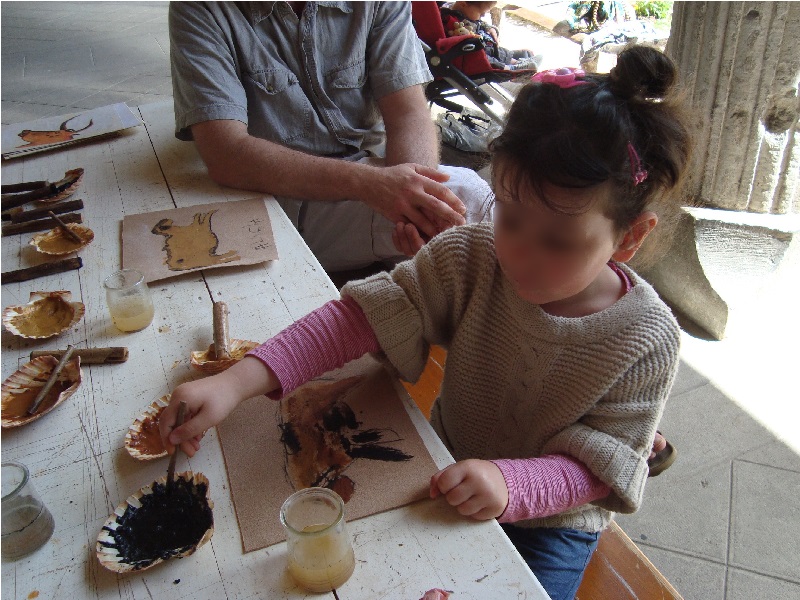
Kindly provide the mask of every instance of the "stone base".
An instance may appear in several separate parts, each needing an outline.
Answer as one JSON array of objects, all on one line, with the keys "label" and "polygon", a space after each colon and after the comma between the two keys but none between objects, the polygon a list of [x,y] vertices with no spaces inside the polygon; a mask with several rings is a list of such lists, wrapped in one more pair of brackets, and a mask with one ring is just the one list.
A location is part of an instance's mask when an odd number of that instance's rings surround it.
[{"label": "stone base", "polygon": [[[791,278],[800,284],[800,215],[767,215],[720,210],[687,208],[676,230],[672,246],[658,264],[641,271],[642,276],[651,283],[667,304],[672,307],[685,329],[690,333],[719,340],[724,338],[732,317],[756,317],[758,312],[771,310],[770,301],[763,293],[776,277]],[[798,318],[796,313],[785,318]]]}]

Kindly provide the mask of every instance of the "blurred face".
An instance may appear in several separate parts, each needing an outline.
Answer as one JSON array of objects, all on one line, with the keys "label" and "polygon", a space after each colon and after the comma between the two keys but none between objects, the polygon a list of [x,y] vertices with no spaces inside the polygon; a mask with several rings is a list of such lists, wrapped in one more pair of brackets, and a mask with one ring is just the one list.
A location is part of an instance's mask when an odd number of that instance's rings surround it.
[{"label": "blurred face", "polygon": [[535,192],[525,183],[520,191],[518,200],[508,197],[508,192],[498,188],[495,212],[495,250],[501,269],[522,299],[540,305],[577,299],[593,292],[593,287],[600,286],[600,275],[609,269],[605,266],[616,250],[618,238],[613,222],[601,212],[612,188],[606,184],[588,189],[573,189],[545,186],[544,192],[554,204],[565,209],[565,214],[554,211],[541,202]]}]

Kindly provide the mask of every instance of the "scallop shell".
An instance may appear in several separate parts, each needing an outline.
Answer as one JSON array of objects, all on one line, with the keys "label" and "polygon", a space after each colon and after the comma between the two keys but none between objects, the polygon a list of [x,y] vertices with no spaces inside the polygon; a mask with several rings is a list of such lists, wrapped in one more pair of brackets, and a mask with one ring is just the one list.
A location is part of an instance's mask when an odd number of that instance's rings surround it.
[{"label": "scallop shell", "polygon": [[72,293],[68,291],[41,292],[30,292],[30,302],[25,305],[9,306],[4,309],[2,315],[2,322],[8,331],[25,338],[41,339],[55,336],[67,330],[79,322],[85,311],[85,305],[80,302],[69,302]]},{"label": "scallop shell", "polygon": [[89,228],[84,225],[76,224],[67,224],[67,227],[73,232],[82,240],[80,244],[75,242],[66,235],[59,226],[47,232],[36,235],[28,242],[39,251],[45,254],[59,256],[69,254],[77,251],[89,245],[94,240],[94,232]]},{"label": "scallop shell", "polygon": [[158,422],[161,412],[168,406],[171,395],[169,394],[156,400],[145,409],[144,413],[135,419],[125,437],[125,447],[131,456],[140,460],[150,460],[166,456],[167,452],[162,443],[158,428]]},{"label": "scallop shell", "polygon": [[57,194],[53,196],[37,199],[36,202],[43,204],[52,204],[67,198],[73,194],[77,190],[81,183],[84,172],[84,168],[77,168],[65,172],[64,179],[68,177],[73,177],[76,179],[69,186]]},{"label": "scallop shell", "polygon": [[45,415],[70,397],[80,386],[82,379],[82,371],[80,367],[80,358],[76,356],[67,362],[59,375],[57,380],[35,414],[28,416],[27,411],[59,362],[54,356],[40,356],[25,364],[2,383],[1,419],[0,424],[3,428],[11,428],[24,425]]},{"label": "scallop shell", "polygon": [[[166,476],[142,488],[122,502],[108,518],[102,528],[96,542],[96,553],[99,561],[105,568],[118,573],[145,570],[173,557],[183,558],[192,554],[212,537],[214,531],[213,520],[213,503],[209,497],[209,480],[200,473],[186,472],[176,474],[174,491],[177,501],[172,504],[172,509],[160,505],[169,497],[166,487]],[[168,549],[155,547],[180,533],[184,534],[179,547]],[[176,524],[193,527],[189,532],[170,531],[170,527]],[[179,513],[181,500],[191,500],[192,504],[189,509]]]},{"label": "scallop shell", "polygon": [[215,374],[224,371],[243,358],[247,352],[255,348],[259,345],[257,342],[235,339],[229,339],[229,345],[230,359],[222,360],[217,360],[213,343],[206,351],[191,351],[190,364],[196,369],[207,374]]}]

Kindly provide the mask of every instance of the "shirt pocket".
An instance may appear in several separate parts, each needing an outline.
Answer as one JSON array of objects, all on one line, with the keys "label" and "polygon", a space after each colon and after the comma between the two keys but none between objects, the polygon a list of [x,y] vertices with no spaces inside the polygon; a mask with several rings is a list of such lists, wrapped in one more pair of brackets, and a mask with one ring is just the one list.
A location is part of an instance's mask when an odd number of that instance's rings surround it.
[{"label": "shirt pocket", "polygon": [[243,73],[248,104],[248,130],[251,135],[279,143],[285,143],[307,135],[310,129],[313,109],[296,76],[286,68],[272,68],[270,69],[256,69]]},{"label": "shirt pocket", "polygon": [[328,92],[334,105],[340,110],[346,122],[352,123],[356,129],[370,129],[375,122],[378,115],[377,108],[367,85],[368,74],[366,60],[362,59],[348,65],[337,67],[328,71],[325,76],[327,83]]}]

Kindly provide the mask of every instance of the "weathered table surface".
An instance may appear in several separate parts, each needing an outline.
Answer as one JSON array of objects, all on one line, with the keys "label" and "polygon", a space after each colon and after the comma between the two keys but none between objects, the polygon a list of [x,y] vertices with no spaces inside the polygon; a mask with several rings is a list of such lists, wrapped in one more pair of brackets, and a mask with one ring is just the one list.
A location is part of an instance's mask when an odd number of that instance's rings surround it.
[{"label": "weathered table surface", "polygon": [[[131,358],[121,365],[83,365],[84,381],[76,394],[46,416],[26,426],[2,431],[2,459],[24,462],[57,522],[52,540],[29,557],[2,564],[2,598],[124,598],[293,599],[306,597],[285,574],[285,543],[243,555],[222,455],[214,429],[206,436],[202,450],[192,460],[181,455],[177,469],[203,472],[210,480],[216,530],[210,542],[189,558],[169,561],[144,572],[118,576],[101,567],[95,556],[95,541],[105,519],[125,497],[165,474],[167,460],[144,462],[133,460],[124,449],[124,436],[132,421],[148,404],[197,374],[189,367],[189,351],[207,347],[213,341],[210,321],[213,300],[224,300],[231,309],[230,336],[263,341],[339,293],[274,200],[266,198],[280,260],[250,267],[232,267],[188,274],[151,284],[156,310],[154,322],[142,332],[124,334],[115,329],[108,317],[101,280],[121,266],[121,220],[128,214],[252,197],[257,194],[219,187],[208,178],[193,145],[174,139],[172,106],[170,102],[139,107],[145,124],[116,137],[3,163],[2,182],[57,180],[68,170],[82,166],[87,171],[75,198],[84,199],[84,221],[95,233],[95,241],[79,253],[85,265],[80,270],[2,286],[2,306],[27,303],[31,290],[68,290],[86,305],[85,317],[72,329],[50,340],[26,340],[2,331],[2,374],[5,379],[28,360],[32,349],[128,346]],[[433,586],[454,591],[453,599],[548,598],[494,520],[479,523],[461,517],[442,501],[425,501],[351,522],[358,565],[352,578],[337,591],[341,600],[379,599],[415,600]],[[2,237],[2,271],[44,262],[28,244],[31,234]],[[399,385],[407,409],[438,465],[444,466],[452,460],[420,413]]]}]

